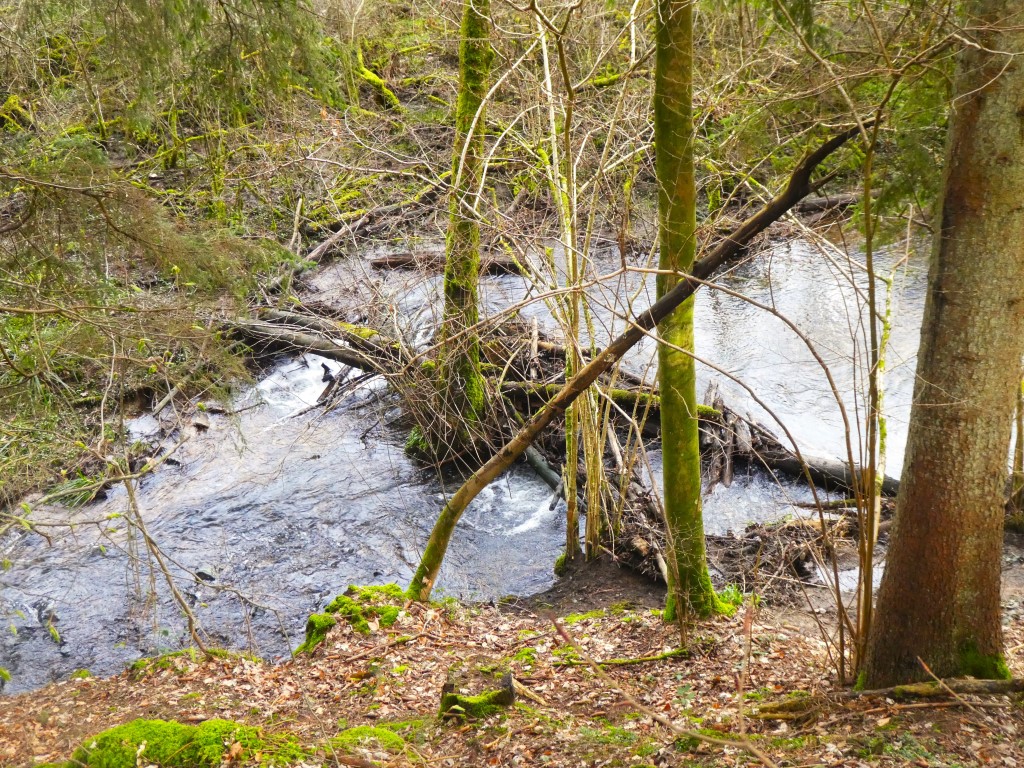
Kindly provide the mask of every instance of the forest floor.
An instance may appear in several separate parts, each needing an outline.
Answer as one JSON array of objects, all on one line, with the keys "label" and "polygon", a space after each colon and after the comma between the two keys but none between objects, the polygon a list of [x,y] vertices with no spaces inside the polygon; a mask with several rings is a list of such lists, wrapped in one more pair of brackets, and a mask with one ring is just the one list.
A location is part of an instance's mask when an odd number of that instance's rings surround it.
[{"label": "forest floor", "polygon": [[[363,635],[341,620],[316,652],[276,666],[236,656],[200,661],[185,655],[165,657],[113,678],[72,680],[2,700],[0,707],[0,766],[23,766],[68,759],[77,746],[103,730],[138,718],[174,720],[193,724],[220,717],[259,727],[266,741],[262,751],[235,746],[230,764],[241,765],[263,760],[281,765],[414,766],[728,766],[774,764],[781,766],[1014,766],[1024,764],[1024,712],[1019,701],[1005,696],[908,701],[876,697],[836,697],[836,674],[817,624],[834,625],[834,615],[822,610],[742,606],[735,616],[701,623],[686,638],[686,654],[650,661],[636,661],[680,647],[678,629],[661,621],[662,588],[607,561],[575,569],[546,594],[493,606],[411,605],[392,627],[371,626]],[[449,668],[458,663],[468,672],[464,682],[475,693],[495,686],[506,671],[524,686],[515,705],[483,719],[445,722],[436,715]],[[1008,540],[1004,556],[1004,623],[1009,665],[1017,677],[1024,675],[1024,551],[1017,540]],[[758,707],[768,701],[822,695],[808,716],[790,721],[757,719]],[[675,727],[728,742],[715,744],[671,732],[659,719],[667,718]],[[594,671],[588,661],[631,660]],[[741,745],[744,738],[761,756]]]}]

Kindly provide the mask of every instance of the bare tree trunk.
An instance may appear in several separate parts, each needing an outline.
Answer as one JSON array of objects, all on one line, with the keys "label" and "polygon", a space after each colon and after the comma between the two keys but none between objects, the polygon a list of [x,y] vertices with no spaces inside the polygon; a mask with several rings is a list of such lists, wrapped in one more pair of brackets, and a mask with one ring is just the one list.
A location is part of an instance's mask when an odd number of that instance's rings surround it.
[{"label": "bare tree trunk", "polygon": [[1024,344],[1024,211],[1020,208],[1024,180],[1024,133],[1021,129],[1021,95],[1024,91],[1024,27],[1019,26],[1019,4],[1005,0],[975,0],[967,3],[967,26],[979,32],[977,44],[965,45],[959,56],[945,172],[945,187],[931,263],[908,444],[888,556],[867,653],[864,682],[871,688],[927,677],[918,657],[940,677],[966,675],[999,679],[1009,675],[1003,656],[999,593],[1003,514],[1011,424]]}]

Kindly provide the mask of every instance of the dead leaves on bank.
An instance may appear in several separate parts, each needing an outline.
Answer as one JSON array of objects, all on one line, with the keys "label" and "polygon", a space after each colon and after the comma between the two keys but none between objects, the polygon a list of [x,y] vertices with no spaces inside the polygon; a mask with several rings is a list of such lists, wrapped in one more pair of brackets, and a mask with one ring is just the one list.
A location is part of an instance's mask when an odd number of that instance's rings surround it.
[{"label": "dead leaves on bank", "polygon": [[[737,748],[678,738],[655,720],[666,718],[678,727],[734,742],[743,731],[778,765],[878,766],[883,765],[1024,765],[1021,710],[1006,700],[980,702],[973,710],[948,702],[923,706],[891,699],[828,700],[833,687],[823,645],[812,630],[766,615],[753,623],[747,664],[743,617],[702,624],[688,654],[669,657],[678,634],[648,609],[606,611],[562,618],[577,645],[566,646],[548,617],[494,608],[428,608],[412,605],[393,627],[361,635],[342,622],[313,656],[274,666],[234,656],[202,663],[183,656],[150,666],[141,679],[80,680],[57,684],[39,692],[3,699],[0,708],[0,764],[20,766],[67,758],[74,747],[89,735],[138,717],[200,721],[218,716],[260,726],[266,735],[293,733],[303,745],[320,749],[296,765],[465,766],[733,766],[758,764],[757,757]],[[518,704],[485,720],[446,724],[437,719],[440,693],[450,669],[458,663],[496,681],[510,671],[516,680]],[[760,704],[795,694],[823,702],[814,712],[786,721],[752,719]],[[339,732],[354,726],[385,726],[401,738],[387,744],[368,741],[328,747]],[[661,656],[653,661],[603,667],[607,680],[576,660],[631,660]],[[227,748],[231,766],[251,758]],[[625,702],[628,697],[641,704],[646,713]]]}]

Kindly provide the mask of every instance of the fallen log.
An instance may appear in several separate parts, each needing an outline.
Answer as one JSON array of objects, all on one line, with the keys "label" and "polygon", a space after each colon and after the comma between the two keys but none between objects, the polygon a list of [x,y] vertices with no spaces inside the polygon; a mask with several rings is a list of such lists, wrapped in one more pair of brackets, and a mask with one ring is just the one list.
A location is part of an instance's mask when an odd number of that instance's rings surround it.
[{"label": "fallen log", "polygon": [[529,446],[524,453],[527,461],[541,479],[554,491],[561,493],[563,481],[561,475],[551,467],[540,453],[534,447]]},{"label": "fallen log", "polygon": [[[441,252],[400,252],[371,259],[369,263],[374,269],[418,269],[432,271],[443,271],[445,264],[445,254]],[[524,268],[515,258],[502,255],[485,253],[481,257],[480,269],[481,273],[496,275],[512,274],[521,275],[528,274]]]},{"label": "fallen log", "polygon": [[[805,462],[813,480],[817,484],[829,490],[840,489],[850,490],[861,471],[859,466],[850,467],[848,463],[836,459],[802,454],[803,462],[787,450],[785,454],[777,455],[767,455],[763,457],[765,464],[788,474],[797,475],[803,474],[803,463]],[[899,489],[899,480],[887,475],[883,479],[881,492],[885,496],[895,497]]]},{"label": "fallen log", "polygon": [[[712,465],[709,472],[711,486],[720,480],[727,486],[737,459],[796,477],[805,477],[805,465],[814,483],[827,490],[851,490],[861,470],[856,466],[851,470],[848,464],[836,459],[809,455],[802,452],[800,457],[781,443],[769,429],[732,409],[718,397],[712,396],[713,403],[697,405],[702,431],[702,448],[712,454]],[[660,417],[660,399],[655,390],[611,389],[605,392],[622,410],[646,413],[647,424],[657,425]],[[507,381],[500,384],[502,394],[525,398],[537,403],[545,403],[562,389],[562,385]],[[899,480],[886,475],[882,487],[883,496],[896,496],[899,486]]]},{"label": "fallen log", "polygon": [[849,193],[841,193],[816,197],[808,197],[798,203],[793,209],[799,213],[818,213],[853,206],[860,202],[863,196],[859,191]]},{"label": "fallen log", "polygon": [[403,357],[401,344],[387,338],[375,329],[339,321],[328,318],[274,309],[260,309],[258,314],[260,318],[271,322],[284,324],[312,330],[324,335],[336,337],[352,348],[365,352],[370,355],[399,362]]},{"label": "fallen log", "polygon": [[792,697],[780,701],[764,703],[748,715],[753,718],[765,720],[801,720],[809,718],[830,705],[859,698],[924,699],[949,699],[967,695],[974,696],[1006,695],[1024,693],[1024,679],[990,680],[963,678],[896,685],[888,688],[857,691],[843,691],[828,695]]},{"label": "fallen log", "polygon": [[310,352],[364,371],[376,373],[390,373],[392,369],[387,360],[375,357],[365,352],[322,337],[290,330],[271,323],[249,320],[235,320],[228,325],[236,333],[265,348],[299,352]]}]

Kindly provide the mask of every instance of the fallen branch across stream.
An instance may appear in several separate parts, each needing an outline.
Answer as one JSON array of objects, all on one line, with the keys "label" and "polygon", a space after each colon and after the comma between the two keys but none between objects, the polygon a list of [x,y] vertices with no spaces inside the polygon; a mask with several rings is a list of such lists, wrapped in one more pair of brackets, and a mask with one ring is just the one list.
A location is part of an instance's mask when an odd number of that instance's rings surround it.
[{"label": "fallen branch across stream", "polygon": [[301,332],[279,326],[272,323],[250,320],[237,319],[229,324],[232,330],[256,344],[266,347],[302,352],[311,352],[321,356],[367,372],[386,373],[391,369],[385,364],[386,356],[376,356],[321,336]]},{"label": "fallen branch across stream", "polygon": [[[847,463],[837,459],[803,454],[799,457],[789,449],[766,427],[716,399],[697,408],[702,427],[702,448],[705,443],[718,442],[712,449],[719,454],[725,454],[725,464],[730,465],[735,458],[797,477],[804,477],[808,474],[816,484],[827,490],[852,490],[862,470],[856,466],[851,469]],[[648,424],[657,424],[660,416],[660,398],[654,390],[614,389],[605,393],[625,410],[644,411]],[[543,402],[558,394],[563,385],[527,382],[505,381],[500,384],[500,391],[504,394]],[[887,475],[883,480],[882,493],[887,496],[896,496],[900,481]],[[712,468],[713,483],[721,477],[724,485],[729,485],[730,473]]]},{"label": "fallen branch across stream", "polygon": [[[400,252],[374,258],[370,260],[371,267],[382,270],[415,269],[443,272],[445,264],[445,254],[441,252]],[[480,270],[482,274],[498,275],[513,274],[521,275],[526,272],[522,265],[514,258],[499,254],[488,253],[481,256]]]},{"label": "fallen branch across stream", "polygon": [[660,322],[692,295],[722,266],[741,254],[754,237],[780,218],[800,200],[816,190],[810,176],[820,164],[859,132],[860,127],[853,127],[834,136],[804,158],[792,173],[785,189],[693,265],[692,274],[684,277],[586,365],[538,412],[520,430],[515,436],[463,484],[448,501],[439,515],[409,589],[409,597],[426,602],[435,582],[456,524],[469,504],[480,492],[512,465],[554,419],[564,413],[568,406]]}]

